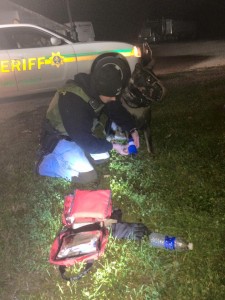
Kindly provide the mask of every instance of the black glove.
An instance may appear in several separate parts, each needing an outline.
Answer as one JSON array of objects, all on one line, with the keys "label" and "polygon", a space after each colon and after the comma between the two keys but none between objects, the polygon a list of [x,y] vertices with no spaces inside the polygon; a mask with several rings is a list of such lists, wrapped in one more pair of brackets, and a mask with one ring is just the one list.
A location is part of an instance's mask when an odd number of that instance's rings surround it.
[{"label": "black glove", "polygon": [[140,223],[117,223],[112,225],[112,236],[119,239],[123,239],[140,240],[145,236],[149,234],[150,233],[148,229],[144,224]]}]

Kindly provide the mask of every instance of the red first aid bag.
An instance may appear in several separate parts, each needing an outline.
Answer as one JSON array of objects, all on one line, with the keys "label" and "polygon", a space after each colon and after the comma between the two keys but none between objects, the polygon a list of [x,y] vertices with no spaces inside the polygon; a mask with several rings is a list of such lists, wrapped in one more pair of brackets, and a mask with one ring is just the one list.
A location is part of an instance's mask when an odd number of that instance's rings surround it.
[{"label": "red first aid bag", "polygon": [[[112,213],[111,190],[75,190],[74,193],[65,197],[63,214],[62,219],[64,226],[63,230],[58,235],[55,239],[51,248],[49,262],[58,266],[63,279],[72,281],[80,279],[83,276],[88,273],[94,261],[100,257],[104,253],[109,234],[108,225],[110,224],[109,219]],[[86,264],[85,269],[78,275],[71,277],[65,276],[66,268],[80,262],[85,262]]]},{"label": "red first aid bag", "polygon": [[67,226],[72,226],[76,223],[88,223],[99,222],[103,221],[111,216],[112,212],[111,190],[75,190],[74,194],[65,197],[64,208],[62,219],[63,224]]}]

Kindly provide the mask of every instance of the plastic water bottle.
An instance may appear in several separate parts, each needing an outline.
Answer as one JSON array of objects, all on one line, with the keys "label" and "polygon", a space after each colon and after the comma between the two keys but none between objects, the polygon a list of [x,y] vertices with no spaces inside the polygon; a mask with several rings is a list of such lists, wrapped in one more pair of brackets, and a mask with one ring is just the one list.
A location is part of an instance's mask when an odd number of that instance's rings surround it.
[{"label": "plastic water bottle", "polygon": [[129,155],[132,155],[130,156],[135,157],[137,154],[138,153],[137,150],[136,146],[135,146],[133,138],[129,138],[128,145],[128,151]]},{"label": "plastic water bottle", "polygon": [[186,241],[179,237],[169,236],[158,233],[154,233],[154,232],[149,235],[150,245],[152,245],[154,247],[167,249],[171,250],[184,251],[193,250],[193,244]]}]

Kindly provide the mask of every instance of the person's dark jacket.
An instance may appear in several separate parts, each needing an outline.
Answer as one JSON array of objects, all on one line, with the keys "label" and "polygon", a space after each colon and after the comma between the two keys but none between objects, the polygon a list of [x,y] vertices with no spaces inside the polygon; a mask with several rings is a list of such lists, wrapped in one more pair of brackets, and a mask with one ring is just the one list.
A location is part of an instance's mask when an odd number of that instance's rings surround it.
[{"label": "person's dark jacket", "polygon": [[[105,139],[100,139],[94,136],[92,132],[93,120],[98,116],[95,112],[92,107],[77,95],[73,93],[67,92],[65,95],[61,94],[58,102],[59,110],[64,126],[70,138],[80,146],[85,152],[94,154],[97,153],[109,152],[112,148],[112,144]],[[133,129],[135,125],[133,118],[122,105],[119,99],[105,104],[103,109],[107,116],[125,131],[129,131]],[[90,98],[92,98],[100,100],[100,99],[95,90],[91,85],[90,75],[82,73],[75,76],[75,81],[77,85],[79,85]]]}]

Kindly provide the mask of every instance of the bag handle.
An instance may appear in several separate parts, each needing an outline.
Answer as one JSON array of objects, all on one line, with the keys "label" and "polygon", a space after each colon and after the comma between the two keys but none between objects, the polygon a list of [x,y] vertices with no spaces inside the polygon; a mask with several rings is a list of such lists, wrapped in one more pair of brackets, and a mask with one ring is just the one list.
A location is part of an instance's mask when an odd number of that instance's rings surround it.
[{"label": "bag handle", "polygon": [[85,267],[83,271],[81,271],[78,275],[74,276],[71,276],[69,277],[65,275],[66,270],[66,266],[59,265],[59,269],[61,276],[63,279],[71,282],[75,280],[79,280],[90,271],[91,267],[93,266],[94,260],[91,260],[87,262]]}]

